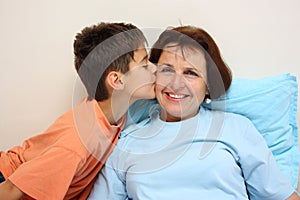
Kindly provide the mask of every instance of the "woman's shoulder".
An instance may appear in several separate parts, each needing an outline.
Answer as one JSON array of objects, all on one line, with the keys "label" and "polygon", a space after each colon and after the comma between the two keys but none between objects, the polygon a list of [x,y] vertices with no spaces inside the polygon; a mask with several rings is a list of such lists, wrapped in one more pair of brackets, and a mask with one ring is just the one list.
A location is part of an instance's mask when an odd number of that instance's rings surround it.
[{"label": "woman's shoulder", "polygon": [[223,120],[226,124],[233,125],[231,124],[247,125],[252,124],[251,120],[248,118],[242,115],[235,113],[223,111],[216,110],[212,110],[207,108],[202,108],[206,111],[204,112],[210,113],[212,120]]}]

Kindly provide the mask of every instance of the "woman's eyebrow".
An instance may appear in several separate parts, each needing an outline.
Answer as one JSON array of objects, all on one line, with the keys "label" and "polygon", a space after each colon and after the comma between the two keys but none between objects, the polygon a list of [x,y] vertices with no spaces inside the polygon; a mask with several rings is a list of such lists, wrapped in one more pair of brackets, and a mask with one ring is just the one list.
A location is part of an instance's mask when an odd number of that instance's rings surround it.
[{"label": "woman's eyebrow", "polygon": [[171,64],[167,63],[159,63],[156,65],[161,66],[166,66],[174,68],[175,67]]},{"label": "woman's eyebrow", "polygon": [[193,70],[200,71],[202,70],[198,70],[200,69],[196,67],[186,67],[183,69],[188,70]]}]

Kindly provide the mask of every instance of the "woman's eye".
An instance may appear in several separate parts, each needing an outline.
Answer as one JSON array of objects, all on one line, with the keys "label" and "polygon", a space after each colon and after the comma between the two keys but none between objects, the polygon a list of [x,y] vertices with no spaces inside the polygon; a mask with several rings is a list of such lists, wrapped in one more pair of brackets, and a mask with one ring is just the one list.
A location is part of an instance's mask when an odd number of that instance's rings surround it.
[{"label": "woman's eye", "polygon": [[159,71],[164,72],[171,72],[175,71],[171,68],[167,67],[163,68]]},{"label": "woman's eye", "polygon": [[196,72],[192,71],[187,71],[185,74],[192,76],[197,76],[198,78],[198,74]]}]

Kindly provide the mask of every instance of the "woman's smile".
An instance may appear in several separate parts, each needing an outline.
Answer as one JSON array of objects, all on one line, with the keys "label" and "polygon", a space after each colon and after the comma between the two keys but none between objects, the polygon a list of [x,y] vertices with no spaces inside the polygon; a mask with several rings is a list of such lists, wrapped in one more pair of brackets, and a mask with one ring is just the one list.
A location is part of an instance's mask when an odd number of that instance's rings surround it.
[{"label": "woman's smile", "polygon": [[189,95],[182,94],[178,93],[169,92],[165,92],[166,98],[170,100],[171,101],[179,102],[187,98]]}]

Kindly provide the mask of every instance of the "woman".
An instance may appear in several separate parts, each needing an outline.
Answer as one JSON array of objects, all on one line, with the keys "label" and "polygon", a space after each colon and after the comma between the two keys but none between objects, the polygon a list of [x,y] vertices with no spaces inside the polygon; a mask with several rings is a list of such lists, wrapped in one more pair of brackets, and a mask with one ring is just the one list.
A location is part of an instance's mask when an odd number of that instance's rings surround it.
[{"label": "woman", "polygon": [[89,198],[94,199],[196,199],[279,199],[299,199],[290,183],[283,177],[277,167],[274,159],[264,140],[249,120],[239,115],[209,110],[201,106],[202,102],[217,98],[224,94],[230,86],[231,80],[231,73],[222,59],[217,46],[211,37],[203,30],[195,27],[186,26],[164,31],[152,48],[150,60],[157,64],[156,96],[160,105],[153,106],[150,112],[150,118],[143,121],[139,124],[139,130],[134,125],[126,129],[101,173]]}]

